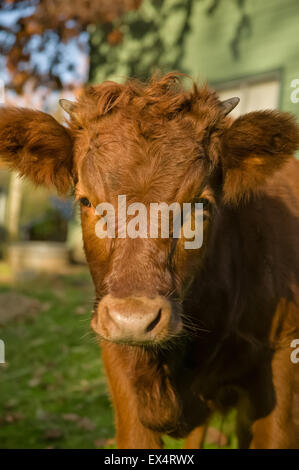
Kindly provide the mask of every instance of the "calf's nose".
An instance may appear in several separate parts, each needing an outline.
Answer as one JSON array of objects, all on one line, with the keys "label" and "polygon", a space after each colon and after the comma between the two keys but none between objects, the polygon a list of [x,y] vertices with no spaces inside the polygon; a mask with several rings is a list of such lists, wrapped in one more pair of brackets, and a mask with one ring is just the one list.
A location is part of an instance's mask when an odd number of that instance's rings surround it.
[{"label": "calf's nose", "polygon": [[173,313],[170,302],[162,296],[158,296],[154,298],[138,297],[116,298],[110,295],[106,295],[101,301],[98,306],[92,321],[92,328],[104,338],[115,342],[134,343],[143,343],[158,342],[164,339],[178,327],[178,322]]}]

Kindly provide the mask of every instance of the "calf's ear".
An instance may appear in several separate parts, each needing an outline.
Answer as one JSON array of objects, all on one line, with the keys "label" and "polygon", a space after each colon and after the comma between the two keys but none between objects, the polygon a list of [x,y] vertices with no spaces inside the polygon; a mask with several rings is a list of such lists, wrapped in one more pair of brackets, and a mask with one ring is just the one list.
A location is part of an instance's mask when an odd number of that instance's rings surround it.
[{"label": "calf's ear", "polygon": [[65,193],[69,190],[71,182],[73,145],[72,138],[68,130],[60,124],[50,115],[40,111],[36,111],[24,108],[2,107],[0,110],[0,158],[6,162],[9,167],[19,172],[20,175],[30,178],[36,185],[55,186],[59,193]]},{"label": "calf's ear", "polygon": [[299,147],[299,127],[294,117],[287,113],[276,111],[259,111],[246,114],[236,119],[224,133],[222,141],[222,162],[224,175],[223,196],[225,202],[236,204],[242,199],[261,189],[266,179],[283,166]]}]

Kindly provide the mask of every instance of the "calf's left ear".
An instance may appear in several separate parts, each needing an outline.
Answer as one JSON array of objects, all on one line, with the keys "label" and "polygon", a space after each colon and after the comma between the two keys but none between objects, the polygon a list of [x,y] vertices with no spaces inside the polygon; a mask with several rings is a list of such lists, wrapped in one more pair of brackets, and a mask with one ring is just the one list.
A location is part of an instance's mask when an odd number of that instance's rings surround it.
[{"label": "calf's left ear", "polygon": [[19,172],[20,175],[27,177],[32,180],[35,184],[49,186],[54,185],[60,193],[66,193],[70,187],[71,182],[72,168],[73,142],[69,131],[51,116],[43,112],[24,108],[2,107],[0,110],[0,159],[4,160],[11,168]]},{"label": "calf's left ear", "polygon": [[258,111],[246,114],[236,119],[224,133],[222,141],[222,161],[224,177],[223,196],[225,202],[236,204],[242,199],[259,190],[268,177],[283,166],[299,147],[299,127],[293,115],[277,111]]}]

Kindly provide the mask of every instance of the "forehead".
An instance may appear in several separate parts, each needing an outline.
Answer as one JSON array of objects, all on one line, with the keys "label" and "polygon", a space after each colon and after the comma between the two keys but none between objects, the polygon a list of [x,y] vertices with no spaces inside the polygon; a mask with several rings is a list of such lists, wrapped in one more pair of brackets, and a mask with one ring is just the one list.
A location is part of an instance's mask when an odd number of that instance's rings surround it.
[{"label": "forehead", "polygon": [[205,174],[207,158],[203,150],[202,142],[210,127],[218,124],[223,119],[220,114],[219,100],[215,92],[204,86],[199,88],[194,84],[190,91],[185,91],[174,74],[168,74],[159,79],[153,78],[147,84],[132,80],[123,85],[112,82],[107,82],[88,88],[75,105],[75,116],[71,116],[70,125],[75,134],[75,164],[79,181],[78,187],[81,193],[107,199],[110,195],[126,194],[140,200],[147,198],[153,201],[172,200],[180,187],[196,190]]},{"label": "forehead", "polygon": [[92,193],[101,199],[124,194],[133,199],[143,200],[148,198],[149,202],[173,200],[181,184],[200,186],[203,175],[203,161],[204,157],[199,130],[195,128],[191,120],[183,117],[178,119],[167,120],[162,116],[153,120],[151,116],[144,113],[138,115],[128,107],[127,112],[121,111],[102,117],[82,132],[81,139],[83,144],[77,161],[79,177],[79,184],[82,190]]}]

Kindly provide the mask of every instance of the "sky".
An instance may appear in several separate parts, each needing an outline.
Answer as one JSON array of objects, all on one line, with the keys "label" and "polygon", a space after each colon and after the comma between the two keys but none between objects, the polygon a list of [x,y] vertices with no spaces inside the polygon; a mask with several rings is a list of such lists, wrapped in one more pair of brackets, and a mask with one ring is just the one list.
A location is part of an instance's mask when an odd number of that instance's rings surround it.
[{"label": "sky", "polygon": [[[38,47],[41,41],[40,36],[34,34],[29,44],[30,49],[34,51],[31,64],[35,66],[41,73],[47,73],[49,61],[58,50],[60,59],[55,71],[59,76],[64,86],[71,84],[78,86],[87,81],[88,77],[89,62],[88,57],[88,43],[89,37],[87,32],[80,33],[79,40],[83,47],[79,49],[76,38],[70,40],[67,45],[57,41],[57,37],[54,33],[48,32],[46,47],[42,52],[38,52]],[[0,10],[0,26],[13,27],[21,16],[30,16],[34,11],[34,7],[27,7],[25,8],[20,8],[16,11],[8,11]],[[0,55],[0,79],[6,84],[9,80],[9,72],[6,67],[6,58]],[[5,32],[0,31],[0,41],[4,34],[7,37]],[[11,39],[13,42],[14,38],[12,35]],[[68,66],[72,66],[71,70]]]}]

